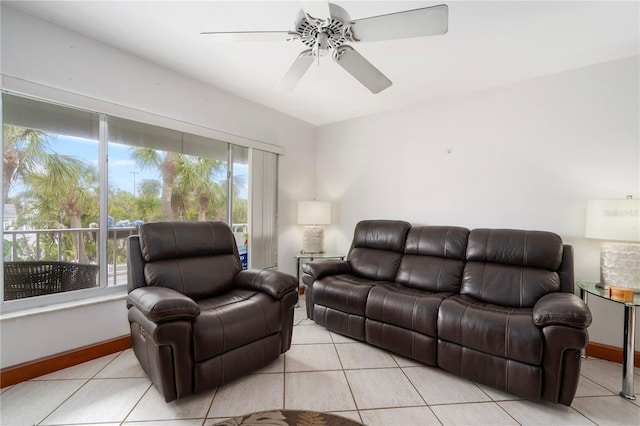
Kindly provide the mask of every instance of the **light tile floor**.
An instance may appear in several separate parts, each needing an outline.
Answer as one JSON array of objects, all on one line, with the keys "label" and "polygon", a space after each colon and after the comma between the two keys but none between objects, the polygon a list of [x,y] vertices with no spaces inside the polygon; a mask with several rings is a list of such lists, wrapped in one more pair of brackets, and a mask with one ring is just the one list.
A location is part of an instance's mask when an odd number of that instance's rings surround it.
[{"label": "light tile floor", "polygon": [[617,395],[621,385],[621,365],[593,358],[584,360],[578,391],[571,407],[555,404],[522,400],[504,393],[330,332],[307,319],[302,301],[300,308],[296,309],[292,348],[288,352],[263,369],[208,392],[166,403],[143,372],[130,349],[3,389],[0,395],[0,424],[4,426],[43,425],[121,425],[210,426],[221,420],[246,413],[271,409],[302,409],[331,412],[371,425],[473,425],[575,425],[590,424],[608,425],[621,424],[640,425],[640,369],[635,369],[635,401],[627,401]]}]

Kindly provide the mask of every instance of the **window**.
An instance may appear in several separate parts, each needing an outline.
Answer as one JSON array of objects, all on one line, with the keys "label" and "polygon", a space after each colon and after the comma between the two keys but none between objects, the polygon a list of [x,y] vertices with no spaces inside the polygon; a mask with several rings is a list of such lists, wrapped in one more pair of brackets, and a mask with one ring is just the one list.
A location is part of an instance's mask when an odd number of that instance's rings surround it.
[{"label": "window", "polygon": [[228,165],[230,144],[223,142],[177,131],[109,116],[107,129],[108,139],[108,230],[109,284],[115,286],[126,282],[126,238],[137,231],[138,227],[145,222],[161,220],[220,220],[228,222]]},{"label": "window", "polygon": [[97,114],[43,103],[27,99],[4,95],[3,100],[3,187],[4,211],[12,214],[3,220],[4,300],[12,300],[97,286],[98,265],[96,234],[88,225],[98,220],[100,191],[98,163],[99,151],[99,118]]},{"label": "window", "polygon": [[127,285],[126,240],[145,222],[161,220],[223,220],[232,226],[245,267],[275,267],[275,223],[277,155],[211,138],[117,117],[65,107],[3,93],[4,166],[3,175],[3,251],[4,273],[3,306],[36,297],[44,305],[53,293],[76,293],[75,297],[87,297],[74,290],[84,289],[84,295],[101,288]]}]

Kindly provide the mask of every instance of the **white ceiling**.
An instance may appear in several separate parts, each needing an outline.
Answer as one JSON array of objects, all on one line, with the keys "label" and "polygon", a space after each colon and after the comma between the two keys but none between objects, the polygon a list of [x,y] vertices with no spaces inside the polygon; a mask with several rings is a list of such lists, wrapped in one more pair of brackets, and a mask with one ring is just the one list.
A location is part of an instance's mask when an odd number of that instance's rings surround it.
[{"label": "white ceiling", "polygon": [[459,1],[335,1],[355,19],[446,3],[449,7],[449,32],[441,36],[353,44],[358,51],[394,82],[390,88],[376,95],[372,94],[328,57],[322,57],[319,66],[313,65],[293,92],[277,92],[274,88],[299,53],[306,48],[299,42],[219,42],[199,32],[206,31],[243,31],[292,30],[301,1],[18,1],[6,3],[27,12],[109,44],[240,96],[318,125],[411,105],[436,98],[485,89],[588,65],[640,54],[640,7],[637,1],[618,2],[544,1],[463,2]]}]

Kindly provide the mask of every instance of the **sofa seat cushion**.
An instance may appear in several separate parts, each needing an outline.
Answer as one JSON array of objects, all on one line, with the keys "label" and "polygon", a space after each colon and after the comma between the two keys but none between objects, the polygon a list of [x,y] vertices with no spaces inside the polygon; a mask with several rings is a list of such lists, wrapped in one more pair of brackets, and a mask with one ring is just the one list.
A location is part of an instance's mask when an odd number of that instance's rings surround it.
[{"label": "sofa seat cushion", "polygon": [[438,337],[443,340],[489,354],[534,365],[541,365],[542,359],[544,338],[542,332],[533,322],[532,308],[512,308],[495,305],[479,301],[464,295],[456,295],[446,299],[441,303],[438,315]]},{"label": "sofa seat cushion", "polygon": [[367,300],[366,313],[367,318],[394,325],[430,336],[437,337],[437,327],[438,309],[441,303],[450,293],[434,293],[405,286],[398,283],[388,283],[390,284],[377,285],[371,289]]},{"label": "sofa seat cushion", "polygon": [[328,276],[316,281],[313,285],[313,303],[334,309],[345,313],[365,316],[366,305],[367,297],[371,288],[377,285],[388,283],[384,281],[378,282],[348,274]]},{"label": "sofa seat cushion", "polygon": [[202,313],[193,320],[193,346],[194,358],[196,362],[202,361],[279,332],[281,328],[281,311],[279,301],[263,293],[248,290],[236,289],[223,295],[197,301]]}]

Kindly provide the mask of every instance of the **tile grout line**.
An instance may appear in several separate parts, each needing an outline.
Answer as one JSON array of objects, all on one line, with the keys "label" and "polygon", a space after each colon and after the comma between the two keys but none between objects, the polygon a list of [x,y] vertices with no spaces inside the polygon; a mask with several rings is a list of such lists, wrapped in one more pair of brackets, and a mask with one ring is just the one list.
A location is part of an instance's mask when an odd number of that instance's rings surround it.
[{"label": "tile grout line", "polygon": [[341,368],[341,370],[350,393],[357,413],[361,423],[363,423],[362,418],[361,411],[359,407],[352,388],[350,383],[346,374],[346,370],[343,365],[342,360],[338,351],[336,347],[336,344],[332,334],[330,332],[330,336],[333,343],[333,348],[337,355]]},{"label": "tile grout line", "polygon": [[[95,379],[97,375],[118,358],[124,351],[121,351],[101,368],[95,373],[91,377],[84,379],[86,381],[80,386],[59,404],[48,413],[45,417],[40,420],[37,424],[40,425],[56,411],[63,405],[68,401],[82,389],[90,382]],[[79,380],[77,379],[67,379],[70,380]],[[59,380],[58,378],[53,380]]]},{"label": "tile grout line", "polygon": [[43,418],[36,424],[41,425],[42,425],[44,421],[48,418],[63,405],[68,401],[83,388],[93,379],[91,378],[87,378],[89,379],[83,379],[86,381],[80,386],[59,404],[54,408]]},{"label": "tile grout line", "polygon": [[153,387],[153,383],[151,382],[146,390],[142,394],[138,400],[124,417],[121,423],[125,423],[127,419],[135,409],[140,403],[142,400],[149,392]]},{"label": "tile grout line", "polygon": [[203,420],[202,425],[203,426],[210,417],[209,416],[211,413],[214,401],[220,389],[220,386],[217,386],[214,392],[214,394],[208,406]]},{"label": "tile grout line", "polygon": [[407,374],[405,370],[402,366],[401,367],[395,358],[394,359],[394,360],[398,366],[398,367],[403,375],[408,381],[416,392],[420,398],[424,403],[426,408],[430,411],[441,425],[443,425],[444,424],[440,418],[427,402],[416,386]]},{"label": "tile grout line", "polygon": [[[286,352],[282,355],[284,356],[283,363],[283,375],[282,396],[282,404],[283,410],[287,410],[286,401],[286,392],[287,370],[287,356]],[[295,331],[295,329],[296,325],[293,326],[293,331]],[[293,334],[292,336],[292,343],[293,341]]]}]

